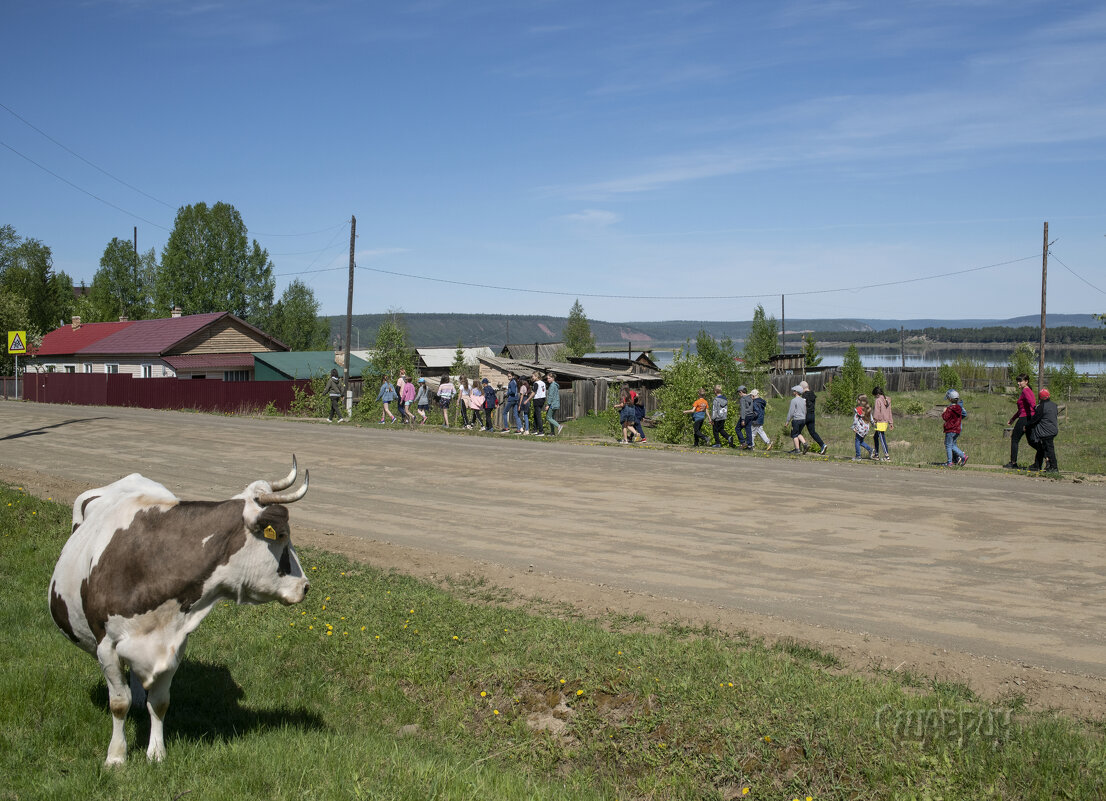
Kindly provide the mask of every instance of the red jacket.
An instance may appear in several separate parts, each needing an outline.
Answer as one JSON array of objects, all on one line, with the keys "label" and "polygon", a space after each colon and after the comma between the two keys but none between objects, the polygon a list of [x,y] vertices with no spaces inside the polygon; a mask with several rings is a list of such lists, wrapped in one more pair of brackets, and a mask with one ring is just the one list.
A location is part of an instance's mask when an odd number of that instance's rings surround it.
[{"label": "red jacket", "polygon": [[962,419],[962,413],[959,404],[955,403],[951,403],[946,408],[942,415],[944,422],[944,433],[961,433]]}]

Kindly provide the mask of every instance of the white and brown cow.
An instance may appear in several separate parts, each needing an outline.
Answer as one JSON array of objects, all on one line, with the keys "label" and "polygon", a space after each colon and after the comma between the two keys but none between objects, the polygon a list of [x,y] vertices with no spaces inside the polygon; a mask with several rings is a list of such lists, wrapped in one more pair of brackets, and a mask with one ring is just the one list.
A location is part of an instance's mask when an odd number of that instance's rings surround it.
[{"label": "white and brown cow", "polygon": [[[65,635],[99,660],[107,685],[114,728],[106,760],[107,765],[124,763],[127,751],[123,724],[133,699],[138,705],[144,695],[151,720],[147,758],[158,761],[164,758],[163,722],[169,705],[170,684],[184,653],[187,638],[219,600],[253,604],[278,600],[287,605],[302,602],[309,586],[290,540],[287,504],[301,499],[308,490],[308,473],[299,489],[288,489],[295,483],[297,471],[294,455],[292,470],[282,481],[255,481],[233,499],[216,502],[179,500],[167,488],[136,473],[77,497],[73,507],[73,531],[61,553],[50,582],[49,603],[53,619]],[[130,681],[124,675],[124,664],[130,668]]]}]

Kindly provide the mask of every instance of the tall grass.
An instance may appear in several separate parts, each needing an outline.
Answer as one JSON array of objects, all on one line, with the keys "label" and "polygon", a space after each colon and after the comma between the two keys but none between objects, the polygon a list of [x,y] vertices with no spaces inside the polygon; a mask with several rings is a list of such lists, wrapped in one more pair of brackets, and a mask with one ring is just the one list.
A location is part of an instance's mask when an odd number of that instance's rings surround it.
[{"label": "tall grass", "polygon": [[898,678],[867,680],[841,674],[833,657],[790,641],[776,648],[700,628],[669,627],[662,635],[634,630],[648,622],[614,616],[609,625],[552,615],[536,601],[528,612],[499,605],[499,592],[478,580],[458,581],[448,593],[400,575],[386,574],[320,551],[301,554],[314,584],[308,601],[298,606],[218,607],[190,639],[188,656],[177,675],[167,725],[167,760],[154,766],[145,761],[146,715],[126,725],[132,755],[121,769],[101,768],[111,728],[104,686],[96,663],[57,633],[46,609],[45,587],[68,528],[68,509],[0,486],[0,582],[4,595],[0,608],[0,799],[462,799],[855,799],[1100,798],[1106,791],[1106,745],[1083,726],[1059,717],[1027,714],[977,703],[965,688],[932,683],[922,692]]}]

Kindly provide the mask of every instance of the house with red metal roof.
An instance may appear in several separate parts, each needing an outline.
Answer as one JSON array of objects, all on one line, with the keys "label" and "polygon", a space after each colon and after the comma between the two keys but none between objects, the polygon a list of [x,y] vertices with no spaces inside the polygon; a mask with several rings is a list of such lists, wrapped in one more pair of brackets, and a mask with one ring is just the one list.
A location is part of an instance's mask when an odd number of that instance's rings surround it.
[{"label": "house with red metal roof", "polygon": [[99,373],[124,373],[137,377],[207,378],[228,381],[248,381],[254,378],[254,352],[287,351],[288,347],[257,328],[227,312],[187,315],[174,311],[173,317],[161,319],[82,324],[79,317],[74,317],[71,324],[57,329],[46,335],[29,364],[30,369],[42,372]]}]

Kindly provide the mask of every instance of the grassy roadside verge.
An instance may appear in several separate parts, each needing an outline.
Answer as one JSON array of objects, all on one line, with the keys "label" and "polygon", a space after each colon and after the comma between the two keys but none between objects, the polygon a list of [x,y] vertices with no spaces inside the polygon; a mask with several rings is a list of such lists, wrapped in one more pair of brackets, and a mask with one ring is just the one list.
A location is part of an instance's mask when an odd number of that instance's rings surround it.
[{"label": "grassy roadside verge", "polygon": [[1104,731],[1056,717],[1023,713],[1016,698],[997,708],[979,704],[963,688],[910,680],[869,681],[841,674],[831,657],[797,645],[770,649],[757,642],[701,630],[670,629],[659,635],[636,632],[637,621],[611,618],[606,626],[496,606],[494,587],[459,587],[451,595],[401,575],[384,574],[319,550],[301,554],[314,583],[309,600],[299,607],[219,607],[192,637],[187,660],[175,679],[167,729],[168,760],[159,766],[145,763],[145,715],[127,723],[132,755],[124,770],[101,769],[111,725],[98,666],[57,632],[46,610],[45,587],[69,528],[69,509],[0,486],[0,619],[0,799],[177,798],[227,799],[258,798],[550,798],[857,799],[1096,798],[1106,793]]}]

